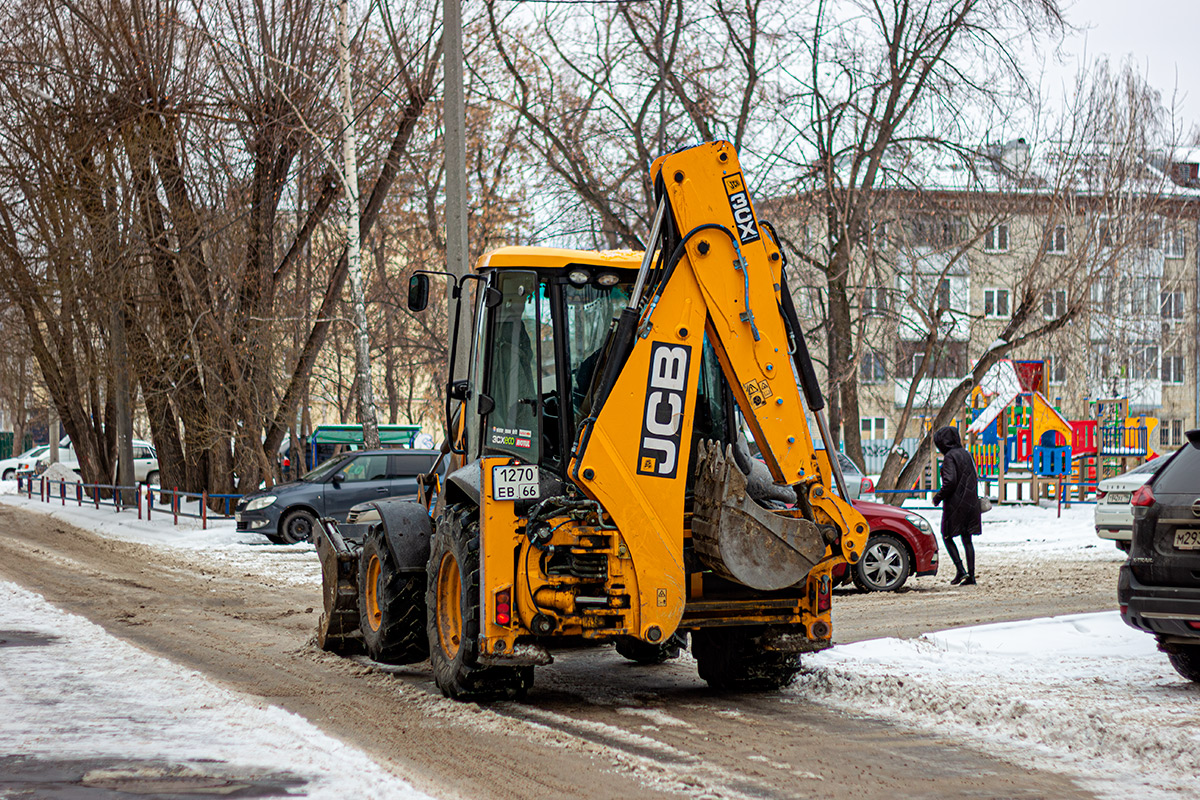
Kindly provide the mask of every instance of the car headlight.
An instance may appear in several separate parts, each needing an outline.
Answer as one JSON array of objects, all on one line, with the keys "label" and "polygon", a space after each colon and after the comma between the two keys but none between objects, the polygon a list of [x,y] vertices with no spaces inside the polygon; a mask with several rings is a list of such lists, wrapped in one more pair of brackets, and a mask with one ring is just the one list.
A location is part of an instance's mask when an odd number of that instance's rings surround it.
[{"label": "car headlight", "polygon": [[908,514],[904,518],[920,530],[932,533],[932,527],[926,519],[918,515],[912,514]]},{"label": "car headlight", "polygon": [[256,511],[270,506],[276,501],[277,497],[273,495],[268,495],[256,498],[249,501],[246,507],[245,511]]}]

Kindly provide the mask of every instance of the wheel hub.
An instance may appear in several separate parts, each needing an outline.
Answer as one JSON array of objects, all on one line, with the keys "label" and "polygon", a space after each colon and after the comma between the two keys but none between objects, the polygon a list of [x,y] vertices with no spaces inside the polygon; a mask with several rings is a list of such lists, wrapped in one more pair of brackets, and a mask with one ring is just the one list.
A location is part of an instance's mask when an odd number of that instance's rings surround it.
[{"label": "wheel hub", "polygon": [[456,658],[461,646],[462,627],[461,614],[461,601],[462,585],[459,566],[452,553],[446,553],[441,561],[437,578],[436,607],[437,626],[440,646],[448,659]]},{"label": "wheel hub", "polygon": [[367,619],[372,631],[378,631],[382,621],[382,612],[379,602],[381,571],[381,564],[377,554],[372,554],[368,562],[367,569],[365,592],[365,597],[367,609]]}]

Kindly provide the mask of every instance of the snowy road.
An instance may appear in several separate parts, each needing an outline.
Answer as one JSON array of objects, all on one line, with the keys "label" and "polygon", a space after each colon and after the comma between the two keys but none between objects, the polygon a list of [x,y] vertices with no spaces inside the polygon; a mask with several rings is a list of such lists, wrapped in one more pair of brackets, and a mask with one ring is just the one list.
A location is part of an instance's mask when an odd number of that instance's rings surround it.
[{"label": "snowy road", "polygon": [[[128,515],[57,508],[42,532],[16,521],[37,518],[0,508],[0,571],[139,646],[168,656],[253,699],[246,708],[301,725],[308,723],[269,705],[296,711],[330,735],[365,752],[386,770],[437,796],[595,796],[674,794],[715,797],[1114,797],[1197,796],[1200,690],[1176,677],[1149,639],[1113,621],[1112,614],[954,630],[917,639],[860,641],[808,659],[800,683],[780,696],[714,696],[697,680],[691,660],[649,669],[627,666],[607,648],[568,654],[540,672],[529,705],[459,706],[436,696],[424,667],[385,670],[320,654],[307,644],[314,618],[306,609],[318,602],[319,570],[310,547],[273,547],[223,526],[207,533],[129,521]],[[844,594],[836,599],[835,628],[859,641],[889,634],[910,637],[932,629],[931,621],[959,622],[1110,608],[1118,554],[1097,544],[1090,530],[1090,507],[1079,507],[1058,520],[1053,509],[998,509],[979,541],[982,583],[977,594],[948,586],[945,576],[915,580],[912,591],[890,596]],[[242,781],[258,776],[281,792],[322,796],[323,769],[263,746],[250,761],[228,761]],[[187,672],[190,683],[175,690],[187,719],[205,678]],[[47,633],[20,620],[45,614],[17,602],[16,621],[0,616],[0,627]],[[93,540],[62,523],[98,530],[107,539]],[[379,796],[404,797],[389,784],[379,783]],[[0,683],[4,703],[24,694]],[[126,564],[132,558],[155,561],[152,569]],[[0,648],[0,657],[18,651],[61,647]],[[145,751],[138,757],[156,763],[166,755]],[[1024,583],[1037,587],[1007,600]]]}]

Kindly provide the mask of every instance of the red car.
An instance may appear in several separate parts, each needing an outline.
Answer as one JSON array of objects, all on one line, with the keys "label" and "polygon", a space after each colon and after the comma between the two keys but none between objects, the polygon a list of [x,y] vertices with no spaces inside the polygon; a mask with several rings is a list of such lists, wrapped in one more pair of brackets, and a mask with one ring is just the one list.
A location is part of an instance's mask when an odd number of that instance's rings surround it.
[{"label": "red car", "polygon": [[870,527],[870,535],[863,557],[853,566],[843,564],[834,569],[833,576],[840,586],[852,581],[862,591],[895,591],[901,588],[911,575],[923,576],[936,574],[938,565],[938,549],[937,538],[927,520],[907,510],[884,504],[864,501],[854,501],[854,505],[864,516]]}]

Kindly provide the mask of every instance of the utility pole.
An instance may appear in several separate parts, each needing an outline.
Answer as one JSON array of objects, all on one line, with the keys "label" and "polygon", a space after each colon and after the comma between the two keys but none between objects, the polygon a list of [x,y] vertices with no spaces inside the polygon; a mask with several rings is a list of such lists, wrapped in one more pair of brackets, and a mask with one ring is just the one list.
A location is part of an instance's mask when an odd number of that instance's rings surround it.
[{"label": "utility pole", "polygon": [[[124,316],[120,308],[119,301],[114,301],[110,339],[112,344],[115,376],[115,402],[117,445],[117,468],[116,485],[124,487],[132,487],[135,483],[134,460],[132,440],[132,432],[131,391],[127,350],[124,327]],[[134,505],[136,489],[122,489],[122,505]]]},{"label": "utility pole", "polygon": [[354,106],[349,63],[349,0],[340,0],[337,29],[340,80],[342,97],[343,178],[347,193],[345,217],[348,267],[356,332],[355,346],[359,412],[362,425],[364,446],[368,449],[380,448],[377,414],[373,396],[368,333],[361,259],[359,190],[357,168],[357,149]]},{"label": "utility pole", "polygon": [[[447,271],[458,280],[468,272],[468,242],[466,170],[465,115],[461,0],[443,0],[445,50],[444,55],[444,79],[445,91],[444,110],[446,175],[445,197]],[[458,364],[448,364],[448,372],[454,380],[466,377],[466,348],[458,348],[463,355]],[[459,319],[460,335],[470,330],[471,312],[470,303],[464,303]],[[455,303],[451,297],[448,307],[450,315],[455,313]],[[455,325],[451,316],[448,321],[450,331]]]}]

